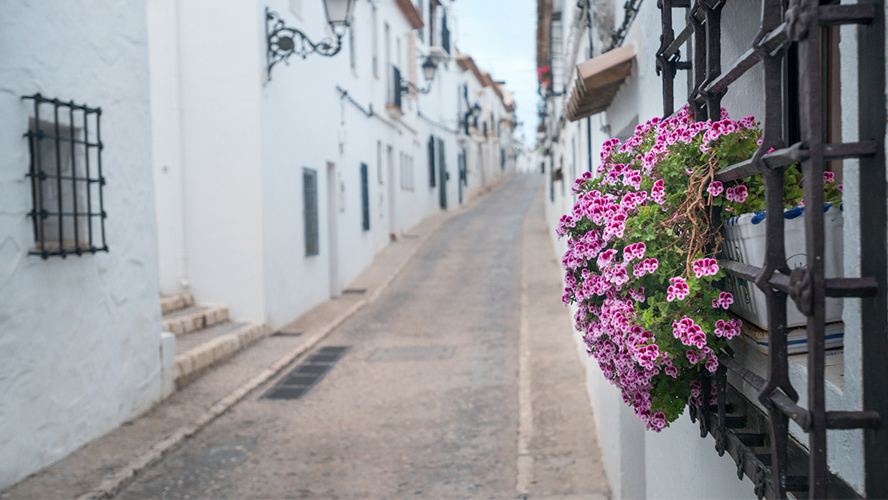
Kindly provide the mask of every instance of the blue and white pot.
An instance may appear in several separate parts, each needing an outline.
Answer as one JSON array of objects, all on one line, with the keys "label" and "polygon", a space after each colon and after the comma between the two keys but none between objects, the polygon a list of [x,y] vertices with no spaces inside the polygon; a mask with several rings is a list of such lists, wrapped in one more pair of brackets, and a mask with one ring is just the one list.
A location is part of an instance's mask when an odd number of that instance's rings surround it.
[{"label": "blue and white pot", "polygon": [[[727,220],[724,227],[725,243],[725,252],[729,258],[747,264],[761,267],[764,263],[766,234],[765,211],[734,216]],[[755,284],[729,275],[725,285],[735,298],[731,310],[760,328],[767,329],[767,307],[766,296]],[[827,278],[841,277],[843,273],[843,219],[841,209],[826,202],[824,206],[825,253],[825,274]],[[805,266],[807,262],[805,243],[805,208],[797,207],[784,212],[785,224],[785,250],[789,269]],[[826,298],[826,323],[841,321],[843,300],[839,298]],[[797,308],[792,300],[787,300],[787,328],[807,325],[807,319]]]}]

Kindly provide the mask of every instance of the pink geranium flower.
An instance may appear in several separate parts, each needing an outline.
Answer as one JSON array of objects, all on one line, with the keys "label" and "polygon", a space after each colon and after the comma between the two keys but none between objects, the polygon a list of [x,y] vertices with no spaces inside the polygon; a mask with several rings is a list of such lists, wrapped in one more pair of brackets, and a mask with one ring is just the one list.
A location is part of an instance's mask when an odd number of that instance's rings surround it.
[{"label": "pink geranium flower", "polygon": [[683,300],[690,292],[689,287],[684,279],[680,277],[674,277],[669,280],[671,284],[667,289],[667,301],[671,302],[674,300]]},{"label": "pink geranium flower", "polygon": [[717,274],[719,270],[718,264],[715,259],[705,258],[693,262],[693,270],[697,279],[705,276],[709,276]]},{"label": "pink geranium flower", "polygon": [[707,192],[714,197],[719,196],[723,190],[723,186],[722,182],[718,181],[712,181],[707,188]]}]

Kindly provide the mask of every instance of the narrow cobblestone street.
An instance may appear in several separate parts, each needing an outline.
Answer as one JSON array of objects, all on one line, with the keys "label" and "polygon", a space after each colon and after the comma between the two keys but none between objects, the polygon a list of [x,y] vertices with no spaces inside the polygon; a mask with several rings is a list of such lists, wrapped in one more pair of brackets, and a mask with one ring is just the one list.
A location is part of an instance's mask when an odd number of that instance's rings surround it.
[{"label": "narrow cobblestone street", "polygon": [[[568,317],[557,301],[557,264],[544,225],[540,184],[534,175],[517,176],[470,210],[444,223],[381,297],[337,328],[307,357],[332,346],[347,347],[320,380],[297,400],[262,397],[294,369],[288,368],[140,477],[119,496],[123,498],[514,498],[524,493],[531,497],[604,498],[608,495],[574,341],[567,334]],[[534,360],[526,366],[530,401],[519,401],[519,351],[522,311],[525,319],[526,343]],[[519,427],[520,409],[533,409],[533,424]],[[292,366],[307,366],[304,357]],[[518,450],[522,442],[529,443],[528,450]],[[521,467],[519,451],[527,457]]]}]

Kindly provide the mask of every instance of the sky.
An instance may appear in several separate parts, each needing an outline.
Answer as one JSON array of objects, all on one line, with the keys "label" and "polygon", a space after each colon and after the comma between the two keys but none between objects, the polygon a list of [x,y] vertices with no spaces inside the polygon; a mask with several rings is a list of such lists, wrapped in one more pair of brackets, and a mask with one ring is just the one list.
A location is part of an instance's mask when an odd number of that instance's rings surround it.
[{"label": "sky", "polygon": [[524,122],[518,133],[523,132],[529,143],[535,139],[532,133],[536,126],[536,110],[538,101],[536,67],[536,0],[454,0],[452,6],[456,18],[457,46],[460,52],[472,56],[479,68],[490,73],[495,81],[506,81],[506,88],[514,93],[517,106],[517,119]]}]

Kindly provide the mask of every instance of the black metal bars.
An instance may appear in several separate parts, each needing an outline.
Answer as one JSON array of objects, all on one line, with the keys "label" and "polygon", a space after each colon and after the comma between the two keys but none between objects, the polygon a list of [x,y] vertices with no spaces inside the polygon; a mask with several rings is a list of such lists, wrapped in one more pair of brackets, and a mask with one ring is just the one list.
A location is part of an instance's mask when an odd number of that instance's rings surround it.
[{"label": "black metal bars", "polygon": [[280,16],[266,7],[265,13],[266,43],[266,66],[269,82],[271,78],[271,70],[278,63],[283,61],[286,65],[290,56],[295,54],[305,59],[309,54],[314,53],[329,57],[336,55],[342,49],[342,33],[334,32],[335,41],[329,38],[324,38],[317,42],[313,42],[301,31],[295,28],[288,27]]},{"label": "black metal bars", "polygon": [[[818,0],[791,0],[787,9],[780,0],[763,0],[760,32],[751,45],[725,72],[721,71],[721,11],[725,0],[698,0],[692,5],[674,0],[661,0],[663,32],[656,65],[663,79],[664,116],[673,114],[673,83],[677,69],[690,69],[679,61],[679,48],[694,35],[693,75],[695,83],[688,100],[697,120],[720,120],[720,100],[733,83],[758,64],[763,64],[765,109],[762,144],[752,159],[721,169],[715,177],[724,182],[761,174],[764,179],[767,209],[765,262],[761,268],[721,259],[720,264],[728,273],[755,283],[767,295],[769,350],[767,378],[762,378],[734,360],[729,352],[720,354],[721,367],[737,375],[756,390],[766,411],[770,452],[767,457],[750,452],[743,439],[731,431],[726,413],[726,371],[716,372],[716,415],[712,415],[708,399],[710,379],[703,376],[703,401],[691,407],[691,416],[700,420],[701,434],[712,433],[719,455],[728,450],[738,463],[738,474],[745,474],[756,483],[755,494],[784,499],[788,492],[805,492],[812,498],[853,495],[827,468],[826,437],[827,429],[864,429],[866,496],[876,498],[888,498],[888,433],[884,429],[884,416],[888,415],[888,386],[884,379],[884,367],[888,365],[888,322],[886,238],[885,127],[885,77],[884,0],[864,0],[855,5],[821,5]],[[807,266],[790,271],[785,257],[783,205],[784,169],[799,163],[803,174],[806,205],[823,206],[823,175],[827,161],[853,158],[860,160],[860,220],[868,220],[866,231],[861,230],[861,278],[826,278],[824,272],[825,239],[822,210],[807,210],[805,220]],[[861,411],[826,411],[824,370],[825,297],[861,297],[862,325],[863,407]],[[829,144],[826,139],[823,26],[858,24],[858,115],[861,138],[856,142]],[[786,302],[789,297],[808,318],[808,408],[801,407],[789,378],[786,335]],[[789,475],[788,454],[794,445],[787,428],[791,418],[809,435],[807,478]],[[672,8],[689,7],[686,26],[676,38],[672,25]],[[799,141],[787,146],[787,135],[794,136],[794,123],[798,123]],[[789,111],[798,104],[798,117]]]},{"label": "black metal bars", "polygon": [[[108,250],[105,234],[105,218],[103,190],[105,179],[102,169],[102,144],[100,132],[101,108],[76,104],[72,101],[47,98],[38,93],[21,98],[33,101],[33,114],[28,131],[23,135],[29,141],[30,165],[27,175],[31,182],[32,207],[28,215],[32,218],[36,248],[28,253],[42,257],[92,254]],[[41,118],[41,110],[51,108],[50,118]],[[91,159],[95,160],[95,176],[92,171]],[[94,232],[94,219],[98,220]],[[94,211],[94,202],[99,210]]]}]

